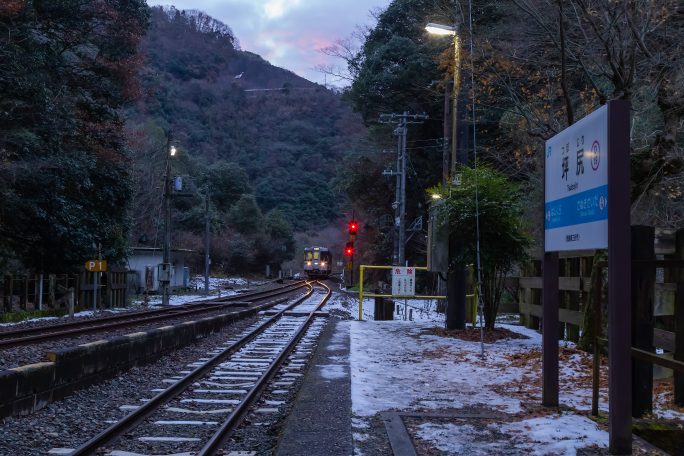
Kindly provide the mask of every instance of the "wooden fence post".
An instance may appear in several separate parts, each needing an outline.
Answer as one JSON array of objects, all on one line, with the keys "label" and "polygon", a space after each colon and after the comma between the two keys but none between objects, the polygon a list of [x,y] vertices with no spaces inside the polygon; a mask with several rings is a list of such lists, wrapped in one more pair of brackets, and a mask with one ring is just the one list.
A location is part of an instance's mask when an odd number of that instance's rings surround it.
[{"label": "wooden fence post", "polygon": [[75,291],[73,287],[69,287],[68,289],[67,287],[67,308],[69,317],[72,318],[74,317],[74,301]]},{"label": "wooden fence post", "polygon": [[83,309],[87,308],[88,304],[87,297],[87,293],[84,287],[88,284],[87,277],[87,273],[85,270],[80,273],[79,278],[78,294],[79,296],[79,306]]},{"label": "wooden fence post", "polygon": [[55,304],[56,300],[55,296],[56,288],[56,278],[55,274],[48,274],[48,304],[49,308],[55,308]]},{"label": "wooden fence post", "polygon": [[106,297],[104,306],[111,309],[113,306],[113,286],[116,282],[116,273],[112,272],[107,272],[102,274],[104,277],[106,273],[106,279],[104,288],[103,293]]},{"label": "wooden fence post", "polygon": [[28,274],[24,276],[23,285],[23,291],[20,297],[20,309],[23,310],[28,310],[29,287],[29,278]]},{"label": "wooden fence post", "polygon": [[75,274],[74,279],[75,299],[75,304],[74,302],[75,307],[79,307],[81,305],[80,302],[79,289],[80,291],[80,276],[79,274]]},{"label": "wooden fence post", "polygon": [[[648,352],[653,352],[654,303],[655,275],[655,265],[646,263],[655,260],[654,242],[655,238],[655,227],[643,226],[631,226],[631,250],[632,254],[631,277],[631,312],[632,346]],[[652,411],[653,367],[651,363],[636,359],[632,361],[632,416],[637,418]]]},{"label": "wooden fence post", "polygon": [[[684,269],[678,268],[672,270],[671,276],[677,285],[675,301],[675,346],[674,359],[678,361],[684,361]],[[674,375],[674,403],[680,406],[684,406],[684,374],[675,370]],[[675,243],[676,249],[675,257],[680,260],[684,260],[684,229],[680,229],[676,233]]]},{"label": "wooden fence post", "polygon": [[4,277],[4,288],[3,305],[5,312],[12,312],[13,283],[13,276],[7,273]]}]

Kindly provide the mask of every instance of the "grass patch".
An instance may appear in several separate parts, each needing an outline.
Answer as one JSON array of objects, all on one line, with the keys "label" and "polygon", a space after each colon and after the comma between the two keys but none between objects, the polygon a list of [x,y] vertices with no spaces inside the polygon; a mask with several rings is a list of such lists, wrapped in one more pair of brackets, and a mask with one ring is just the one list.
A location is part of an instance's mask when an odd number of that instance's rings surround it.
[{"label": "grass patch", "polygon": [[14,312],[0,313],[0,323],[14,323],[34,318],[47,317],[61,317],[67,314],[67,309],[45,309],[43,310],[35,310],[27,311],[23,310]]}]

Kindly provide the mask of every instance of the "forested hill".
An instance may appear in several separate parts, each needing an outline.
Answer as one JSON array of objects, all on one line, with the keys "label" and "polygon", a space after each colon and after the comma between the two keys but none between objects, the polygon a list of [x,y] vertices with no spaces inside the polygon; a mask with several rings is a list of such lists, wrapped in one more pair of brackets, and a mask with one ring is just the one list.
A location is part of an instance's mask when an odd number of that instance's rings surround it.
[{"label": "forested hill", "polygon": [[319,226],[335,216],[337,203],[329,184],[335,175],[340,158],[361,134],[361,121],[342,102],[340,95],[267,62],[256,54],[241,50],[229,27],[200,12],[153,8],[149,30],[141,45],[141,56],[144,60],[141,75],[141,99],[128,115],[128,135],[137,160],[137,212],[133,235],[151,229],[148,216],[159,200],[150,197],[146,172],[154,174],[147,162],[151,150],[165,143],[164,131],[170,131],[182,154],[174,165],[183,174],[189,175],[194,185],[201,183],[211,167],[233,163],[245,170],[249,181],[244,188],[230,189],[235,195],[221,195],[222,188],[211,189],[225,200],[222,225],[231,225],[226,216],[232,202],[245,192],[254,194],[260,210],[265,213],[275,208],[298,230]]}]

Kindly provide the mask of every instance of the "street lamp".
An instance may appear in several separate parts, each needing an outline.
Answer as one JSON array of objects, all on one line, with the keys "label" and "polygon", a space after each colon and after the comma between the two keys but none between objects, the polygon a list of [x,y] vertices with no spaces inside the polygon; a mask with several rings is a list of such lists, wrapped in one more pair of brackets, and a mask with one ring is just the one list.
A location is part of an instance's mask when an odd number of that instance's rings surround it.
[{"label": "street lamp", "polygon": [[433,23],[428,23],[425,28],[429,33],[434,34],[441,35],[452,36],[456,35],[457,31],[457,27],[453,26],[447,26],[439,24]]},{"label": "street lamp", "polygon": [[[460,90],[460,42],[458,34],[458,25],[450,26],[434,23],[428,23],[425,28],[428,33],[443,36],[453,36],[454,54],[454,74],[453,79],[452,102],[451,131],[451,174],[454,174],[457,161],[457,144],[458,98]],[[445,178],[448,172],[445,168],[444,172]]]},{"label": "street lamp", "polygon": [[[464,329],[466,316],[466,277],[465,266],[461,264],[452,265],[452,260],[460,254],[463,250],[462,240],[457,238],[454,232],[448,234],[448,266],[446,283],[447,293],[446,325],[448,329]],[[428,23],[424,29],[429,33],[444,36],[453,36],[454,56],[454,65],[451,118],[451,165],[449,173],[447,159],[448,150],[445,146],[443,158],[443,186],[445,187],[450,178],[456,177],[456,165],[458,161],[457,144],[458,133],[457,129],[458,123],[458,100],[460,89],[460,44],[457,25],[451,26],[433,23]],[[446,117],[447,103],[445,99],[445,140],[447,136],[446,127],[448,121]],[[445,91],[445,97],[449,94]]]}]

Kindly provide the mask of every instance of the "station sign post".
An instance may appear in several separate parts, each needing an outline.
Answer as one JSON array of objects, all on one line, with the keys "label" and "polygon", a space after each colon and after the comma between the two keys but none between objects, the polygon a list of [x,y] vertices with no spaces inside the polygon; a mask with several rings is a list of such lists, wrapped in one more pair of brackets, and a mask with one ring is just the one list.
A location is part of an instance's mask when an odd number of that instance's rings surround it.
[{"label": "station sign post", "polygon": [[631,413],[631,288],[624,285],[631,283],[630,216],[630,143],[629,102],[615,99],[546,141],[545,150],[545,182],[543,288],[542,292],[543,308],[543,404],[547,406],[559,406],[558,378],[559,290],[558,252],[589,249],[608,249],[609,377],[609,447],[612,454],[630,454],[632,448]]},{"label": "station sign post", "polygon": [[93,311],[97,311],[97,293],[99,284],[98,283],[98,273],[105,272],[107,271],[107,264],[106,260],[100,259],[94,259],[92,260],[87,260],[84,265],[84,268],[88,271],[93,273]]}]

